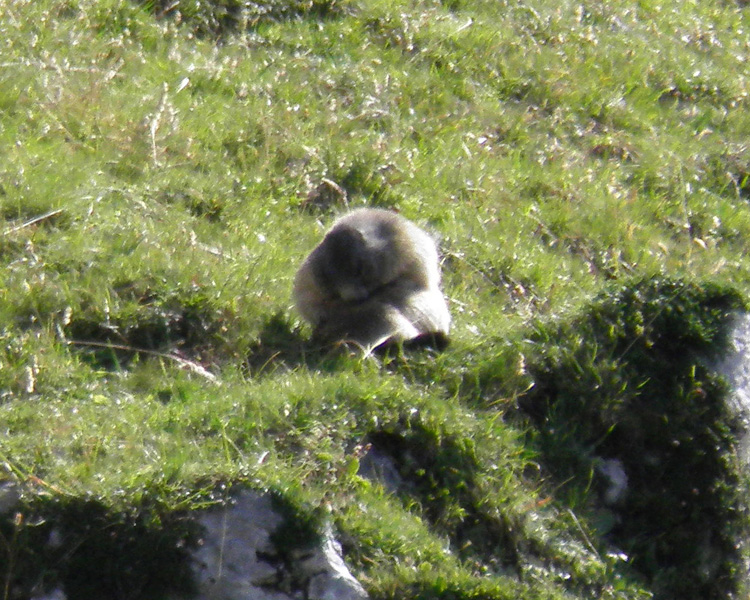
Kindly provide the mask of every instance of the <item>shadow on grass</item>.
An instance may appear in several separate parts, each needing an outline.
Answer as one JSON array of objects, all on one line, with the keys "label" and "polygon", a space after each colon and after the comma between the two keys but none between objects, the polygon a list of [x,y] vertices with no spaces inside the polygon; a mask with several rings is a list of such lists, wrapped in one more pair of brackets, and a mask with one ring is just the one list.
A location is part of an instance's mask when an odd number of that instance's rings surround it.
[{"label": "shadow on grass", "polygon": [[173,593],[189,595],[195,592],[188,550],[196,544],[200,533],[197,524],[183,515],[143,505],[124,511],[114,510],[96,499],[82,497],[67,498],[36,496],[28,506],[14,510],[10,515],[0,516],[0,535],[3,542],[0,563],[5,562],[8,568],[3,573],[7,590],[13,598],[29,598],[33,590],[62,588],[68,598],[80,600],[157,600]]},{"label": "shadow on grass", "polygon": [[627,495],[611,508],[617,516],[603,534],[631,557],[631,564],[651,582],[658,598],[672,599],[719,600],[733,595],[739,583],[740,545],[748,530],[747,503],[743,498],[743,475],[735,456],[737,417],[727,408],[725,384],[706,366],[726,345],[728,324],[733,311],[744,309],[744,299],[733,289],[712,284],[648,278],[621,284],[591,304],[577,319],[565,324],[540,325],[532,337],[528,370],[535,384],[520,403],[535,424],[531,439],[559,484],[556,495],[577,510],[591,506],[590,486],[601,460],[618,460],[627,476]]},{"label": "shadow on grass", "polygon": [[306,18],[318,20],[332,18],[340,14],[342,10],[338,0],[264,0],[258,1],[236,0],[190,0],[179,2],[168,0],[133,0],[138,4],[142,5],[159,19],[166,18],[174,19],[177,23],[186,25],[199,35],[209,37],[219,37],[244,29],[252,29],[263,23],[276,22]]},{"label": "shadow on grass", "polygon": [[[78,350],[81,357],[95,368],[107,370],[116,370],[127,367],[134,358],[156,355],[194,361],[198,365],[203,354],[212,355],[212,336],[220,327],[221,321],[215,317],[215,311],[204,298],[162,298],[148,291],[127,289],[117,292],[132,296],[133,303],[120,314],[104,315],[96,311],[84,312],[72,319],[64,328],[64,336],[70,346]],[[134,283],[127,286],[136,287]]]},{"label": "shadow on grass", "polygon": [[[360,360],[363,355],[363,349],[355,344],[341,343],[322,343],[312,338],[304,337],[299,328],[293,325],[284,313],[278,312],[266,319],[257,338],[250,346],[245,364],[250,375],[255,376],[267,375],[281,369],[291,370],[300,367],[327,372],[337,371],[350,365],[352,360]],[[448,344],[448,338],[441,334],[427,334],[404,343],[385,344],[374,351],[373,355],[389,366],[403,362],[407,353],[438,351],[444,350]]]},{"label": "shadow on grass", "polygon": [[521,559],[518,548],[520,540],[511,519],[481,498],[476,473],[480,466],[471,441],[446,435],[416,423],[412,423],[395,429],[372,431],[366,439],[378,453],[389,457],[402,482],[397,493],[407,499],[407,504],[412,504],[414,499],[421,506],[425,517],[438,532],[451,540],[451,547],[456,548],[464,559],[477,560],[497,571],[520,573]]}]

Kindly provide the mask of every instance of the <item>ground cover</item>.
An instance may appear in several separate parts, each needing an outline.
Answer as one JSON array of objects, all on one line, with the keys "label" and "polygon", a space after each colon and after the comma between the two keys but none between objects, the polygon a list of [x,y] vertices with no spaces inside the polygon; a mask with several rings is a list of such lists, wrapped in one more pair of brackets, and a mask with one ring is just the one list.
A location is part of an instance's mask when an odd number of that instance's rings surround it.
[{"label": "ground cover", "polygon": [[[4,479],[23,484],[22,504],[0,525],[0,574],[5,598],[23,597],[32,586],[64,584],[71,597],[157,598],[182,578],[191,510],[225,500],[238,485],[273,490],[313,532],[326,519],[334,523],[355,573],[374,598],[723,598],[739,591],[746,510],[736,493],[745,484],[734,455],[733,418],[723,410],[724,385],[704,364],[721,343],[728,314],[744,305],[750,277],[744,246],[749,233],[748,8],[741,2],[490,2],[486,1],[154,2],[43,0],[0,5],[0,462]],[[445,288],[455,323],[446,351],[410,350],[367,359],[323,351],[308,344],[309,331],[290,307],[293,271],[338,211],[365,204],[394,208],[436,233],[441,244]],[[394,494],[358,475],[360,461],[372,447],[395,460],[405,485]],[[609,506],[600,466],[610,458],[622,461],[636,495]],[[116,556],[106,570],[81,577],[91,557]],[[47,545],[52,529],[66,541],[60,548]]]}]

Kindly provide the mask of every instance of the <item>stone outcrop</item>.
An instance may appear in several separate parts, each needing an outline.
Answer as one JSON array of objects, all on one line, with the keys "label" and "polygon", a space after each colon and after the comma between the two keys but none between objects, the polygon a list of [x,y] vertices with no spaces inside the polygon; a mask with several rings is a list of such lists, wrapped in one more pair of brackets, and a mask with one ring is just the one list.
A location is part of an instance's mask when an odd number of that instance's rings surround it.
[{"label": "stone outcrop", "polygon": [[731,392],[728,400],[733,411],[738,417],[743,430],[739,440],[739,455],[745,466],[750,465],[750,440],[747,435],[750,430],[750,313],[737,313],[730,334],[729,347],[717,367],[717,371],[726,377],[730,385]]},{"label": "stone outcrop", "polygon": [[[334,537],[332,529],[328,525],[315,545],[297,545],[300,540],[282,540],[286,550],[282,553],[273,542],[276,531],[284,522],[284,517],[274,508],[271,495],[251,490],[243,490],[225,505],[198,512],[194,515],[201,533],[198,545],[191,553],[189,559],[195,585],[195,595],[172,595],[169,600],[366,600],[368,596],[364,589],[352,575],[343,560],[340,546]],[[0,517],[12,518],[20,499],[18,486],[8,482],[0,482]],[[29,600],[68,600],[63,586],[51,589],[32,591]]]},{"label": "stone outcrop", "polygon": [[319,544],[311,548],[303,548],[292,553],[292,560],[282,558],[272,541],[273,532],[284,522],[282,516],[274,510],[270,495],[248,490],[237,495],[231,504],[207,511],[197,519],[204,531],[199,548],[193,555],[193,568],[199,593],[195,600],[364,600],[369,597],[357,580],[351,575],[342,558],[340,545],[336,541],[330,528],[325,529]]}]

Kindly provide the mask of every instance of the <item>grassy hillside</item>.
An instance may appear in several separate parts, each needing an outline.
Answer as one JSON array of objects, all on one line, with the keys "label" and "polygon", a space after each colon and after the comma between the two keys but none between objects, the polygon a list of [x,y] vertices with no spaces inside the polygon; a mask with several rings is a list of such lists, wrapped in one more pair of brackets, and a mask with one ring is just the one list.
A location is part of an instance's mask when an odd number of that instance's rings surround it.
[{"label": "grassy hillside", "polygon": [[[725,598],[739,592],[746,510],[737,493],[745,483],[734,456],[733,419],[723,408],[724,384],[702,364],[722,340],[728,313],[744,305],[750,283],[745,247],[750,235],[750,123],[748,70],[750,15],[744,2],[406,0],[212,1],[22,0],[0,4],[0,476],[23,484],[22,505],[0,523],[0,579],[5,598],[23,597],[32,585],[63,582],[71,598],[103,597],[128,575],[127,598],[157,597],[181,577],[180,544],[190,542],[186,511],[224,500],[237,485],[272,489],[314,529],[322,519],[333,519],[353,570],[374,599]],[[315,349],[289,298],[295,268],[339,211],[364,204],[394,208],[439,235],[454,329],[446,352],[412,351],[365,359]],[[405,485],[394,494],[358,475],[359,461],[372,446],[397,459]],[[618,506],[606,505],[600,466],[612,458],[625,465],[631,492]],[[79,574],[93,556],[109,566],[81,583]],[[45,544],[52,528],[64,537],[63,551]]]}]

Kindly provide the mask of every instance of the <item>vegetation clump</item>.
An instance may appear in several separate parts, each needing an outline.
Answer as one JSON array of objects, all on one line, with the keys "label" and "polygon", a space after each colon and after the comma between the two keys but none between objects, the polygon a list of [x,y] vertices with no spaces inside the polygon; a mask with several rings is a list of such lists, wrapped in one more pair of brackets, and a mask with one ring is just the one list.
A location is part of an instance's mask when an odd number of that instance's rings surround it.
[{"label": "vegetation clump", "polygon": [[748,535],[747,508],[742,500],[745,477],[736,454],[740,423],[726,401],[726,385],[710,367],[725,347],[731,315],[745,308],[745,301],[734,289],[714,284],[699,284],[676,280],[651,278],[619,285],[576,318],[565,324],[539,327],[531,341],[535,350],[528,369],[534,385],[521,404],[537,422],[535,438],[546,463],[563,483],[557,493],[575,506],[595,478],[607,479],[596,473],[603,460],[619,460],[627,477],[626,497],[599,514],[604,535],[633,558],[632,565],[651,580],[660,598],[726,598],[741,579],[741,540]]},{"label": "vegetation clump", "polygon": [[194,591],[189,559],[190,549],[195,547],[200,533],[195,523],[182,514],[157,505],[158,496],[144,494],[142,500],[117,509],[97,498],[40,495],[30,501],[21,512],[14,512],[13,517],[0,522],[0,539],[3,543],[3,561],[7,568],[4,583],[5,597],[28,597],[31,593],[62,587],[68,596],[84,599],[107,598],[131,598],[158,599],[169,593],[189,594]]}]

